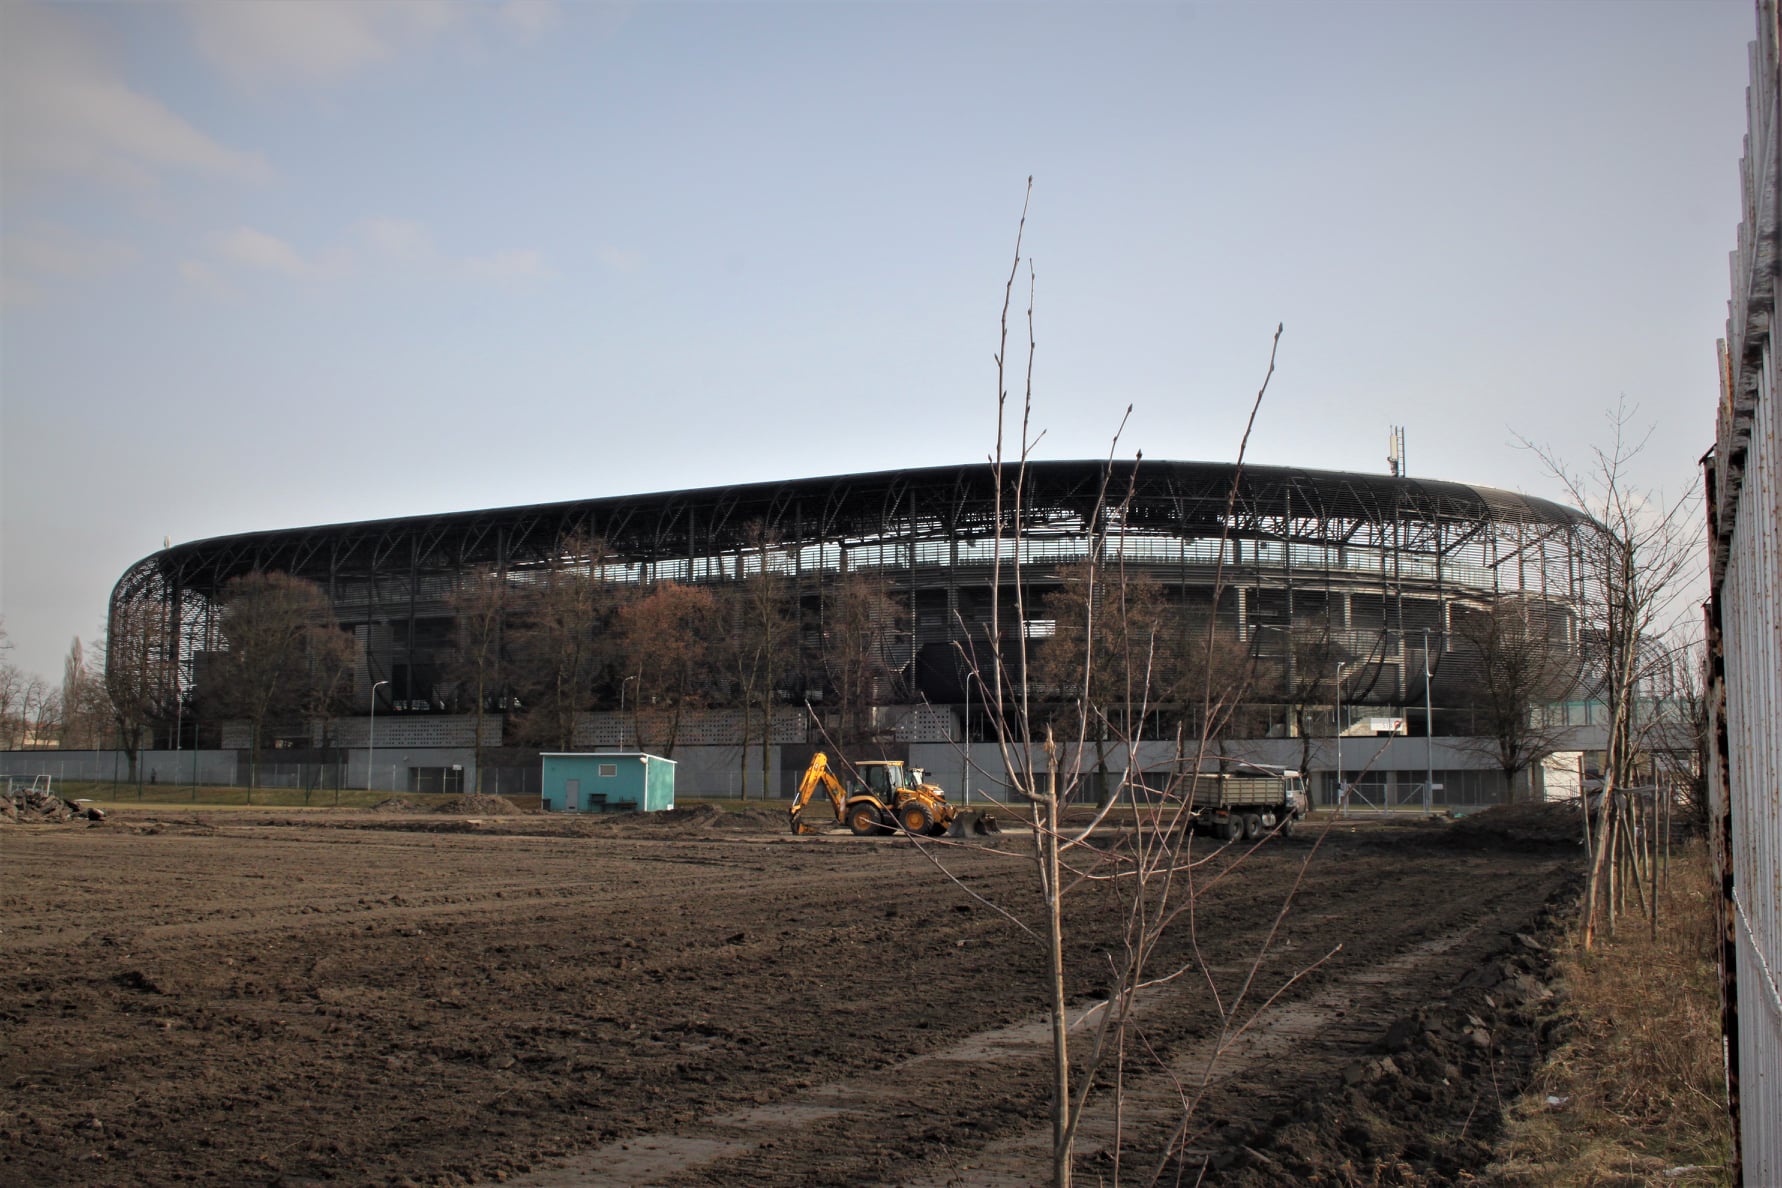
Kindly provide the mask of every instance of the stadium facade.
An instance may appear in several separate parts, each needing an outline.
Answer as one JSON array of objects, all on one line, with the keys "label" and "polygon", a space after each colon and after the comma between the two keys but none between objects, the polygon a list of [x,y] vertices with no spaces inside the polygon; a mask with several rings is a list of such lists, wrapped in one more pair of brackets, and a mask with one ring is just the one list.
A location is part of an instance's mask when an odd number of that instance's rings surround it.
[{"label": "stadium facade", "polygon": [[[639,588],[666,581],[719,588],[767,567],[782,575],[798,600],[802,630],[821,634],[822,589],[842,573],[871,575],[908,615],[892,658],[906,710],[900,739],[914,744],[959,740],[973,713],[962,658],[1046,630],[1036,610],[1067,568],[1094,555],[1154,582],[1183,613],[1209,618],[1260,661],[1290,671],[1296,638],[1316,633],[1345,664],[1341,697],[1348,714],[1421,720],[1425,700],[1441,709],[1469,705],[1478,675],[1454,650],[1454,616],[1512,594],[1545,608],[1562,646],[1576,647],[1585,581],[1580,539],[1592,523],[1576,509],[1510,492],[1430,479],[1259,466],[1152,462],[1032,462],[1020,475],[981,464],[848,475],[242,534],[176,545],[127,569],[111,595],[111,661],[161,673],[166,690],[152,718],[156,747],[187,748],[230,741],[224,723],[204,723],[193,695],[207,658],[223,648],[220,607],[227,583],[249,572],[283,572],[317,583],[358,652],[351,702],[368,715],[376,689],[379,732],[397,749],[410,730],[416,749],[449,750],[462,703],[449,676],[455,590],[482,574],[522,584],[564,562],[569,542],[602,541],[595,577]],[[1254,734],[1281,736],[1293,727],[1261,706]],[[791,726],[775,736],[801,743],[799,689],[788,689]],[[718,715],[698,743],[735,752]],[[622,741],[591,711],[587,745]],[[1009,614],[1016,578],[1027,585],[1028,622]],[[153,623],[144,654],[117,655],[121,640],[143,640],[142,623]],[[1002,582],[1001,640],[990,640],[990,609]]]}]

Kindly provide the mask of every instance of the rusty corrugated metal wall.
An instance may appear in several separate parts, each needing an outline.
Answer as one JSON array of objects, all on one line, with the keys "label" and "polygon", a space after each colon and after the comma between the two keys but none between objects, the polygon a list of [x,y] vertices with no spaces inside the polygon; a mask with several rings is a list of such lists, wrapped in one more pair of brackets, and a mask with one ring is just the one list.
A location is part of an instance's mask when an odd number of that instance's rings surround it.
[{"label": "rusty corrugated metal wall", "polygon": [[1752,47],[1748,137],[1742,169],[1743,209],[1733,267],[1727,338],[1722,346],[1721,396],[1715,448],[1705,461],[1712,586],[1708,612],[1710,702],[1714,713],[1713,827],[1723,900],[1724,1022],[1742,1184],[1782,1185],[1782,818],[1782,432],[1777,409],[1777,356],[1771,331],[1778,286],[1778,162],[1782,157],[1782,109],[1778,106],[1779,47],[1777,0],[1757,0],[1758,38]]}]

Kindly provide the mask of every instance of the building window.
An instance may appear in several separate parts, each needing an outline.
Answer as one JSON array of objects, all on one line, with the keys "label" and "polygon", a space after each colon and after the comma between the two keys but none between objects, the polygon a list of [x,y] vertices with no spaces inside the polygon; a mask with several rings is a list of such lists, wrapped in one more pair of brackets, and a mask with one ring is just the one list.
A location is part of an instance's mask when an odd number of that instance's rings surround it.
[{"label": "building window", "polygon": [[617,771],[617,764],[602,763],[598,765],[598,776],[602,778],[612,778],[616,777]]}]

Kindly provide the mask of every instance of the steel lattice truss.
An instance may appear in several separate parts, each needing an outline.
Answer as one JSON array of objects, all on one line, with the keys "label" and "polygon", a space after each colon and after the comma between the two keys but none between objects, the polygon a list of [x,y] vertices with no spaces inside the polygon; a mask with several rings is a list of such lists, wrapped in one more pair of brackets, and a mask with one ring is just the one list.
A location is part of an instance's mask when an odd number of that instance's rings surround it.
[{"label": "steel lattice truss", "polygon": [[1575,606],[1583,584],[1577,537],[1592,523],[1576,509],[1507,492],[1434,480],[1217,463],[1060,461],[1029,464],[1017,502],[1012,468],[1003,473],[1001,500],[990,464],[869,473],[250,533],[175,545],[128,568],[111,595],[112,636],[132,622],[159,622],[152,646],[172,694],[189,689],[197,656],[220,648],[217,599],[230,579],[255,571],[282,571],[314,581],[328,591],[340,622],[366,641],[362,686],[425,662],[416,640],[449,638],[448,598],[467,575],[494,570],[520,582],[592,537],[605,544],[599,575],[611,581],[717,583],[737,580],[764,565],[789,574],[807,591],[841,571],[875,572],[912,607],[912,650],[950,646],[978,628],[999,549],[1003,578],[1038,581],[1097,549],[1183,593],[1210,586],[1216,563],[1229,593],[1215,613],[1245,634],[1294,623],[1309,613],[1327,615],[1344,631],[1375,634],[1365,652],[1399,668],[1379,689],[1384,700],[1404,692],[1404,641],[1425,629],[1442,630],[1449,605],[1516,591]]}]

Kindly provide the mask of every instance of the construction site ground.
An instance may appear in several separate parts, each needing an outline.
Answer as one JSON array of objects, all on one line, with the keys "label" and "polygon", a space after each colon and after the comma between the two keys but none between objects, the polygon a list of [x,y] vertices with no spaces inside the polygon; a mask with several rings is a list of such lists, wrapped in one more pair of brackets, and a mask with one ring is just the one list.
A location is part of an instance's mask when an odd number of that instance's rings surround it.
[{"label": "construction site ground", "polygon": [[[112,810],[105,820],[5,825],[0,841],[0,1182],[26,1184],[1028,1185],[1050,1178],[1045,963],[1030,837],[1019,832],[955,847],[833,833],[794,839],[779,812],[694,810],[597,818],[519,814],[467,799],[448,813]],[[1456,824],[1332,825],[1254,848],[1196,841],[1196,911],[1177,925],[1150,968],[1181,973],[1142,997],[1118,1095],[1104,1069],[1076,1145],[1080,1183],[1457,1183],[1485,1172],[1499,1120],[1551,1029],[1544,932],[1576,889],[1578,859],[1559,818],[1495,829],[1488,814]],[[1121,930],[1116,883],[1078,885],[1067,898],[1066,959],[1082,1050]]]}]

